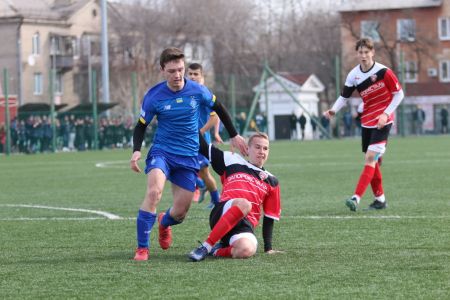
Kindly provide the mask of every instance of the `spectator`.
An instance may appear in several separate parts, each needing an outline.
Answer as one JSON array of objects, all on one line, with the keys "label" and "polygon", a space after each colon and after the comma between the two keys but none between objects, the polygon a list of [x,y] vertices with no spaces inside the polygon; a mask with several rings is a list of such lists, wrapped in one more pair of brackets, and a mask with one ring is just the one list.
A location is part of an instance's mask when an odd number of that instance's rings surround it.
[{"label": "spectator", "polygon": [[312,114],[310,121],[310,122],[312,129],[312,137],[313,139],[317,139],[317,116],[313,115]]},{"label": "spectator", "polygon": [[423,125],[425,121],[425,113],[423,109],[418,105],[415,110],[413,118],[414,122],[415,132],[416,135],[422,135],[423,133]]},{"label": "spectator", "polygon": [[300,117],[299,116],[298,121],[300,126],[302,138],[300,139],[304,140],[305,138],[305,129],[307,120],[305,116],[304,117],[304,113],[302,113]]},{"label": "spectator", "polygon": [[441,110],[441,130],[442,134],[447,134],[448,132],[448,111],[444,106]]},{"label": "spectator", "polygon": [[290,117],[290,139],[292,140],[296,140],[297,138],[297,117],[294,111],[293,111]]}]

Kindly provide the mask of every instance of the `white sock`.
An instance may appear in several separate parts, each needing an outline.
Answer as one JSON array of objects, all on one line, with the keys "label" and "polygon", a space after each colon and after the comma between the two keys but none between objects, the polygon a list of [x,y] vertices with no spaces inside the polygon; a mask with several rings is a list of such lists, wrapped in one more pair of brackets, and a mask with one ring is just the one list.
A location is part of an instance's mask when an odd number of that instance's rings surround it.
[{"label": "white sock", "polygon": [[353,195],[352,198],[355,198],[357,202],[358,205],[360,201],[360,197],[357,195]]},{"label": "white sock", "polygon": [[211,252],[212,248],[212,246],[208,243],[206,241],[201,244],[206,248],[207,248],[208,252]]},{"label": "white sock", "polygon": [[385,195],[383,194],[380,196],[374,198],[380,202],[384,203],[385,201]]}]

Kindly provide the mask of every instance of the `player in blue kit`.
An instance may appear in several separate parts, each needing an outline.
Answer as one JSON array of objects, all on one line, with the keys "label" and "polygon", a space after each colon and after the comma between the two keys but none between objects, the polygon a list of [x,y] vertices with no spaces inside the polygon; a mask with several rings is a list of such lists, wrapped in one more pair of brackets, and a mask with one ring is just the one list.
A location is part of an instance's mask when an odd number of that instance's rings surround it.
[{"label": "player in blue kit", "polygon": [[[167,48],[160,55],[160,69],[165,80],[151,88],[144,97],[141,110],[140,118],[135,127],[133,135],[133,152],[130,162],[131,169],[136,172],[142,172],[137,163],[141,156],[140,151],[146,128],[156,115],[158,122],[158,127],[155,134],[152,147],[149,151],[146,159],[147,189],[137,217],[137,240],[138,246],[136,250],[134,260],[148,260],[149,254],[149,237],[154,224],[157,218],[159,223],[159,243],[162,249],[168,249],[172,244],[171,226],[179,224],[183,221],[189,209],[195,188],[196,175],[199,169],[199,164],[197,159],[199,144],[198,136],[199,124],[198,120],[201,107],[208,107],[217,112],[231,138],[231,144],[239,149],[242,154],[247,155],[247,147],[244,139],[236,132],[229,115],[224,107],[207,88],[193,81],[184,78],[185,69],[184,54],[179,48]],[[160,201],[166,180],[172,181],[173,206],[164,213],[156,214],[157,206]]]},{"label": "player in blue kit", "polygon": [[[217,188],[217,184],[214,178],[209,171],[209,162],[206,157],[199,153],[198,158],[200,166],[200,170],[198,174],[205,187],[201,190],[198,202],[201,203],[204,198],[206,190],[208,190],[211,197],[211,201],[207,208],[211,208],[220,201],[220,196]],[[205,140],[209,145],[211,142],[210,128],[214,127],[215,139],[218,143],[223,143],[223,142],[218,133],[219,129],[219,123],[220,121],[216,113],[208,107],[203,107],[200,112],[199,123],[200,133],[202,133]],[[198,63],[193,63],[188,66],[188,70],[187,72],[188,78],[204,86],[204,78],[202,65]],[[198,192],[197,188],[196,192]],[[198,188],[198,181],[197,186]]]}]

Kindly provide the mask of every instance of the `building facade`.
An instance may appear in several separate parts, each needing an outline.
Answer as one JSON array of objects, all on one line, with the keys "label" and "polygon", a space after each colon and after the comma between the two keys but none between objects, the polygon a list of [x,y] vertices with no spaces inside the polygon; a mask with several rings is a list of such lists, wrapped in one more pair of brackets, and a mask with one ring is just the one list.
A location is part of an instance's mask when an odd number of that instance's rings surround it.
[{"label": "building facade", "polygon": [[[99,2],[92,0],[53,0],[49,1],[39,0],[30,1],[22,0],[0,0],[0,31],[2,38],[0,45],[0,67],[9,69],[10,79],[9,84],[10,94],[17,94],[19,106],[43,103],[50,104],[51,100],[50,86],[53,85],[55,104],[72,106],[81,103],[88,103],[88,61],[90,52],[91,67],[100,69],[100,32],[101,26]],[[50,75],[54,74],[52,81]]]}]

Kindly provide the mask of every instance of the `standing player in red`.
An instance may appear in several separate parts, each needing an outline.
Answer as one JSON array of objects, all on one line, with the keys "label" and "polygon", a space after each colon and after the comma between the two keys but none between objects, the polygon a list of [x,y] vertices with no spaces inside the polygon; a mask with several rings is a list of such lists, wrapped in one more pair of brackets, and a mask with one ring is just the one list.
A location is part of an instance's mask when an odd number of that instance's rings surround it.
[{"label": "standing player in red", "polygon": [[362,137],[362,150],[365,154],[365,165],[355,189],[354,195],[345,202],[346,206],[352,211],[356,211],[359,202],[369,184],[371,185],[373,193],[375,197],[374,202],[370,204],[369,209],[385,209],[387,206],[382,184],[382,177],[379,160],[386,150],[386,146],[390,130],[394,120],[394,112],[403,99],[404,95],[403,91],[395,75],[392,70],[381,64],[374,61],[374,56],[375,52],[373,43],[370,39],[364,38],[357,41],[355,48],[360,64],[350,71],[348,75],[341,95],[336,101],[330,110],[324,111],[324,116],[329,119],[333,116],[344,106],[354,90],[357,90],[363,101],[363,110],[361,115]]},{"label": "standing player in red", "polygon": [[261,215],[261,208],[264,212],[263,229],[264,251],[269,254],[280,252],[272,249],[272,236],[274,220],[278,220],[281,212],[280,191],[277,178],[263,168],[269,154],[269,139],[265,133],[256,133],[250,137],[248,144],[248,161],[236,153],[224,152],[212,145],[208,146],[203,138],[200,139],[200,148],[199,152],[209,159],[213,168],[221,177],[223,188],[220,201],[212,210],[210,216],[210,226],[212,230],[206,240],[197,248],[190,253],[188,257],[193,261],[201,261],[209,254],[219,257],[248,258],[254,255],[257,249],[257,240],[254,234],[254,228],[258,225]]}]

